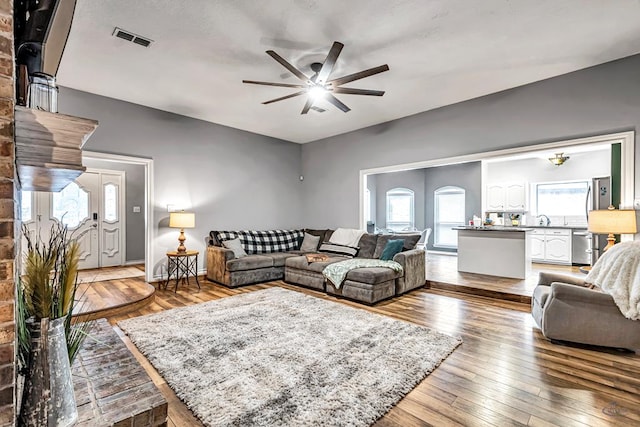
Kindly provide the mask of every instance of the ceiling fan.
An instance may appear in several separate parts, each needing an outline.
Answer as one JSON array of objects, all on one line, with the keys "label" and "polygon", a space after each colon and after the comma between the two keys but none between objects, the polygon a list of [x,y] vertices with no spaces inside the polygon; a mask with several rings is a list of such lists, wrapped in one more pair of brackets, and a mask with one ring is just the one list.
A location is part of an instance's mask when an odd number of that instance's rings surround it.
[{"label": "ceiling fan", "polygon": [[294,84],[244,80],[242,83],[301,89],[297,92],[261,103],[268,104],[303,95],[307,95],[307,100],[300,114],[307,114],[317,100],[324,99],[332,104],[345,113],[351,109],[332,94],[340,94],[379,96],[384,95],[385,91],[341,87],[341,85],[390,70],[386,64],[341,77],[330,79],[331,74],[338,57],[344,45],[335,41],[323,63],[314,62],[309,66],[315,74],[310,78],[271,49],[265,52],[282,65],[300,80],[303,84]]}]

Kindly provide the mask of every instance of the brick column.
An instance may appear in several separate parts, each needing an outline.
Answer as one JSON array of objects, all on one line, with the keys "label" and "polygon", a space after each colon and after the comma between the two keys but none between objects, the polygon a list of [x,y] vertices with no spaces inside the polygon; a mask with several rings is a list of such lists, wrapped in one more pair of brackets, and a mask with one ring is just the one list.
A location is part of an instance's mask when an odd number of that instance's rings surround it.
[{"label": "brick column", "polygon": [[19,221],[15,221],[19,197],[18,188],[14,186],[15,178],[14,113],[15,89],[14,62],[13,0],[0,0],[0,426],[14,426],[16,413],[15,392],[15,326],[14,322],[15,308],[14,258],[16,252],[14,246],[14,236],[19,236]]}]

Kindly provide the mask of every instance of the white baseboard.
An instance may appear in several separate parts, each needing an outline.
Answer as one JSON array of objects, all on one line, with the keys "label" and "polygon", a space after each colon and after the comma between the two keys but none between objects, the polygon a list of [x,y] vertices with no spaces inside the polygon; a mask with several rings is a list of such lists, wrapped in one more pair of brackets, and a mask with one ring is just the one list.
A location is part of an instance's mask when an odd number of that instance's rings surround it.
[{"label": "white baseboard", "polygon": [[145,262],[145,260],[144,259],[140,260],[126,261],[124,264],[125,266],[134,265],[144,264]]},{"label": "white baseboard", "polygon": [[440,251],[436,250],[429,250],[428,249],[427,254],[430,254],[445,255],[452,256],[457,256],[457,252]]}]

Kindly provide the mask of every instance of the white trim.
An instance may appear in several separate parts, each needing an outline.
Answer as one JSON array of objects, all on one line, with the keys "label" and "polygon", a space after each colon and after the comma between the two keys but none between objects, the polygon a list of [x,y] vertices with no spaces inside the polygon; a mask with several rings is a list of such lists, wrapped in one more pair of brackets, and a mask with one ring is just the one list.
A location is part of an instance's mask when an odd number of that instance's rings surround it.
[{"label": "white trim", "polygon": [[144,264],[145,260],[143,259],[139,260],[135,260],[127,261],[123,264],[126,266],[142,264]]},{"label": "white trim", "polygon": [[153,208],[153,159],[96,152],[87,151],[83,151],[83,158],[131,164],[143,165],[145,169],[145,202],[146,206],[144,219],[145,223],[145,281],[152,282],[152,247],[154,215]]},{"label": "white trim", "polygon": [[[569,140],[563,140],[549,143],[530,145],[512,148],[437,159],[360,170],[359,174],[360,186],[360,201],[359,220],[361,228],[366,229],[366,223],[364,222],[363,205],[364,194],[363,189],[366,184],[366,175],[373,174],[418,169],[485,160],[492,158],[535,151],[546,150],[570,146],[603,143],[621,143],[621,207],[633,207],[635,186],[634,177],[635,135],[634,131],[627,131],[618,133],[593,136]],[[481,172],[481,180],[486,178],[486,172]],[[485,206],[484,197],[480,202]],[[484,191],[480,192],[484,195]]]}]

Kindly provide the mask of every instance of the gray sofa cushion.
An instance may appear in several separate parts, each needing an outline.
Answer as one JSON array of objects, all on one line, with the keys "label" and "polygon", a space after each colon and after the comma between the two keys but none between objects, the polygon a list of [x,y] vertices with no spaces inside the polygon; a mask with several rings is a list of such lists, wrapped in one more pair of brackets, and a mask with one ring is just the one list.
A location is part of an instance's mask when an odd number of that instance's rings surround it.
[{"label": "gray sofa cushion", "polygon": [[379,235],[377,241],[375,250],[373,258],[380,258],[381,255],[386,245],[389,240],[404,240],[403,251],[414,249],[422,234],[401,234],[383,235]]},{"label": "gray sofa cushion", "polygon": [[233,251],[235,258],[240,258],[245,257],[248,255],[247,254],[243,248],[241,242],[239,238],[228,240],[222,242],[222,246]]},{"label": "gray sofa cushion", "polygon": [[262,255],[249,255],[244,257],[227,261],[226,266],[227,270],[231,272],[236,271],[240,271],[256,269],[263,268],[273,267],[274,262],[272,258]]},{"label": "gray sofa cushion", "polygon": [[360,249],[357,255],[358,258],[373,258],[375,251],[378,238],[378,235],[366,233],[361,238],[358,243],[358,246]]},{"label": "gray sofa cushion", "polygon": [[402,273],[396,272],[389,268],[379,267],[370,267],[368,268],[359,268],[349,271],[346,277],[347,280],[371,284],[376,284],[395,279],[402,276]]},{"label": "gray sofa cushion", "polygon": [[316,236],[320,237],[320,239],[319,243],[323,242],[328,240],[328,237],[325,237],[327,233],[328,232],[332,230],[324,229],[304,229],[304,233],[305,232],[314,236]]},{"label": "gray sofa cushion", "polygon": [[286,252],[275,252],[271,253],[261,254],[261,256],[270,257],[273,261],[273,266],[276,267],[281,267],[285,265],[285,262],[287,258],[293,257],[297,257],[299,255]]},{"label": "gray sofa cushion", "polygon": [[323,262],[315,262],[309,263],[304,255],[296,257],[287,258],[285,262],[286,267],[299,269],[300,270],[306,270],[321,273],[326,266],[330,264],[348,259],[347,257],[331,256],[327,261]]},{"label": "gray sofa cushion", "polygon": [[320,241],[321,236],[316,236],[305,232],[303,240],[299,250],[309,252],[315,252],[318,248]]}]

